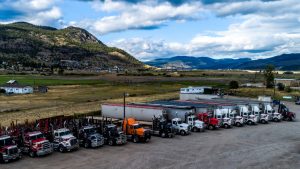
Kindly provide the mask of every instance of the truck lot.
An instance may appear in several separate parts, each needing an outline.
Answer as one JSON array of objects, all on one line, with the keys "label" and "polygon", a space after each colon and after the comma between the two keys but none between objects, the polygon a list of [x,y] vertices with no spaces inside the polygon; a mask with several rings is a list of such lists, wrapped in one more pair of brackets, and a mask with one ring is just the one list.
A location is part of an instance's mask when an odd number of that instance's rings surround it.
[{"label": "truck lot", "polygon": [[[269,124],[260,124],[253,126],[246,126],[242,128],[222,129],[211,131],[207,130],[203,133],[193,133],[188,136],[177,136],[172,139],[165,139],[158,137],[153,137],[149,143],[134,143],[130,142],[123,146],[113,146],[115,147],[106,146],[96,149],[86,149],[82,148],[75,152],[70,152],[61,154],[57,152],[45,157],[33,158],[25,156],[20,161],[6,164],[0,164],[0,169],[12,169],[16,168],[29,169],[33,168],[46,169],[69,169],[82,168],[86,169],[103,168],[120,168],[124,169],[139,168],[276,168],[285,169],[300,168],[300,122],[297,117],[295,122],[289,122],[285,121],[277,123],[273,122]],[[287,106],[300,117],[299,106],[292,103],[286,103]]]}]

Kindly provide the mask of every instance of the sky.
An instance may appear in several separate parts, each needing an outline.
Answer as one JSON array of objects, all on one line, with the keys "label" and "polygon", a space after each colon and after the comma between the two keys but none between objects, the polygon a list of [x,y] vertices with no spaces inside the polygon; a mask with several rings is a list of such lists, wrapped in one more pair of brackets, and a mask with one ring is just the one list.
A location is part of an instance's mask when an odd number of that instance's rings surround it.
[{"label": "sky", "polygon": [[287,53],[295,53],[300,52],[300,0],[164,0],[51,0],[0,0],[0,23],[5,24],[19,21],[23,21],[38,25],[52,26],[61,29],[70,26],[76,26],[86,29],[107,45],[118,47],[126,51],[142,61],[152,60],[156,58],[163,58],[181,55],[201,57],[202,56],[211,57],[216,59],[223,58],[243,58],[247,57],[252,59],[265,58]]}]

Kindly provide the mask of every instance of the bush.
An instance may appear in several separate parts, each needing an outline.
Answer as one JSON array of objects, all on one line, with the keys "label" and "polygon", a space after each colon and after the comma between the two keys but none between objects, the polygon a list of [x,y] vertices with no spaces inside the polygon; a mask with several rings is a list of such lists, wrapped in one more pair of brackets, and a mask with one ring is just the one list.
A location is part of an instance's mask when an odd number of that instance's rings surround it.
[{"label": "bush", "polygon": [[230,81],[229,85],[229,89],[238,89],[239,87],[239,83],[236,81]]},{"label": "bush", "polygon": [[277,86],[279,91],[284,91],[285,87],[284,84],[280,83],[278,83]]},{"label": "bush", "polygon": [[293,91],[292,90],[288,85],[286,88],[285,86],[285,91],[289,93]]},{"label": "bush", "polygon": [[7,92],[3,89],[0,89],[0,93],[5,93]]}]

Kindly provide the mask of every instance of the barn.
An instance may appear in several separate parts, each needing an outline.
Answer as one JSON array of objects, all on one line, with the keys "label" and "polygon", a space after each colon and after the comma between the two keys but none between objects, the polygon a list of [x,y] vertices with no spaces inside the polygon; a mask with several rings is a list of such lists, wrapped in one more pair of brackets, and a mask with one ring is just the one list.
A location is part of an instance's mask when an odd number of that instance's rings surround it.
[{"label": "barn", "polygon": [[28,94],[33,93],[33,87],[32,87],[28,85],[22,85],[17,82],[19,81],[13,80],[9,80],[9,81],[4,84],[5,85],[0,86],[0,90],[1,89],[5,90],[5,93],[10,94]]}]

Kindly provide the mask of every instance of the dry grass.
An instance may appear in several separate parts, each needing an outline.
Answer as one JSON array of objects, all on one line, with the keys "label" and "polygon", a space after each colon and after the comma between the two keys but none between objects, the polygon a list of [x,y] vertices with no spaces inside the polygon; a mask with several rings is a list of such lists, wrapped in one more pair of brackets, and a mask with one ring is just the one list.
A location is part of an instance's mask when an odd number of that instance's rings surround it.
[{"label": "dry grass", "polygon": [[[41,118],[45,118],[60,115],[64,115],[83,114],[99,111],[100,109],[100,104],[103,102],[118,103],[122,103],[123,99],[122,98],[118,98],[116,99],[111,99],[103,101],[97,101],[82,103],[64,104],[60,103],[60,105],[44,107],[26,110],[24,110],[16,112],[4,113],[0,114],[1,124],[3,126],[8,126],[11,122],[12,121],[24,122],[26,120],[33,121]],[[125,100],[128,102],[138,102],[151,101],[161,99],[170,99],[178,97],[178,92],[169,92],[171,93],[159,94],[147,95],[143,96],[129,97]]]}]

